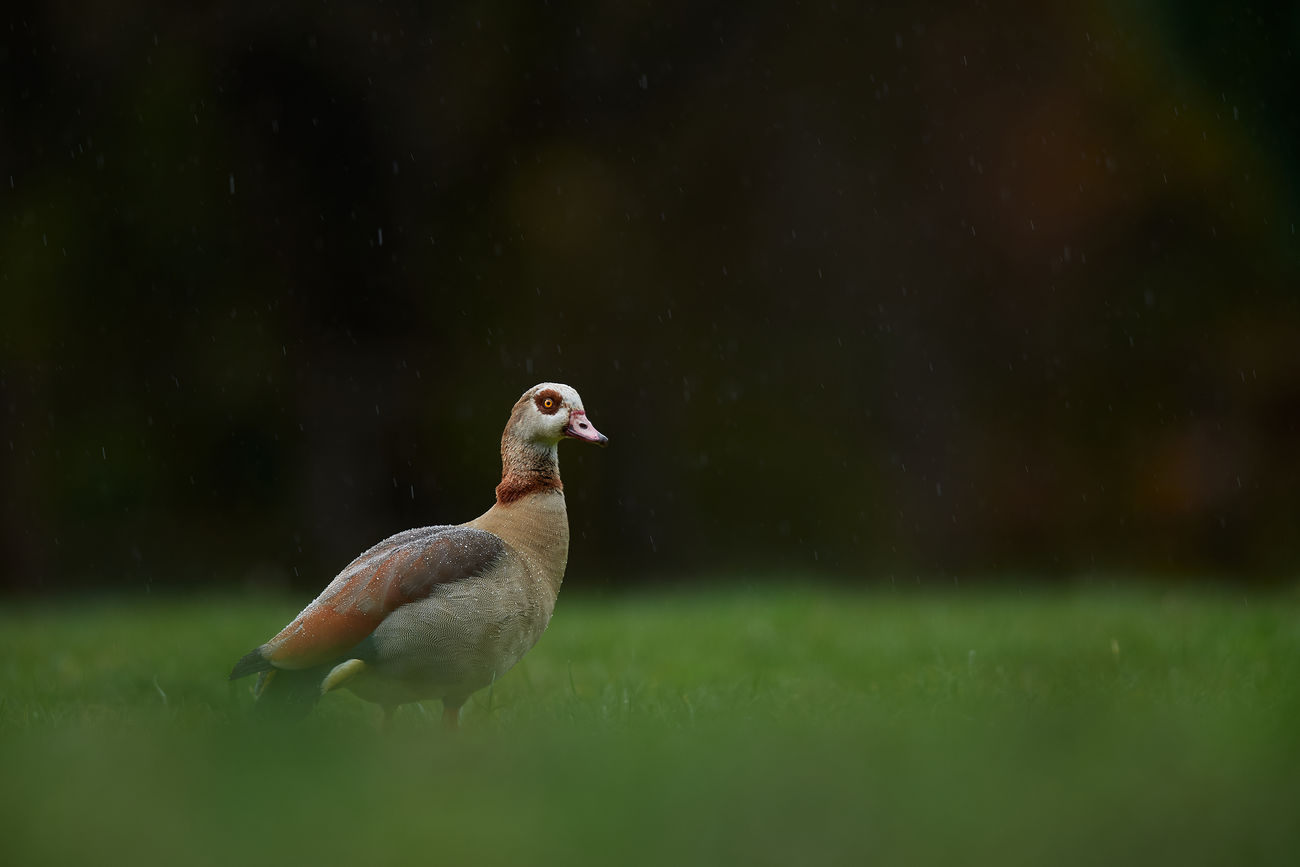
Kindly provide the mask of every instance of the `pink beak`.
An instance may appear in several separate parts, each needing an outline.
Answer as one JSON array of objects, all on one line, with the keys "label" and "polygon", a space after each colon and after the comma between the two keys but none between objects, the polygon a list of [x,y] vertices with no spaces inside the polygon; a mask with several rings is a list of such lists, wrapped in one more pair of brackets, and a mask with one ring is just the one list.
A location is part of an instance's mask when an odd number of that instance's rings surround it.
[{"label": "pink beak", "polygon": [[597,430],[587,419],[584,411],[579,410],[570,412],[569,420],[562,432],[564,436],[595,443],[602,446],[608,445],[608,438]]}]

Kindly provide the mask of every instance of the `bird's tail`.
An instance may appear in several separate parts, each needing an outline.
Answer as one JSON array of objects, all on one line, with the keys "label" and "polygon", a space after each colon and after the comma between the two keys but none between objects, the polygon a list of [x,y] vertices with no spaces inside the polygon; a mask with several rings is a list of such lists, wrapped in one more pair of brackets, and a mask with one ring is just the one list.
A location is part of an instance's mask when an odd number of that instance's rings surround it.
[{"label": "bird's tail", "polygon": [[276,669],[263,654],[263,648],[257,648],[244,656],[235,665],[230,675],[231,681],[255,673],[260,674],[253,688],[255,698],[254,711],[260,715],[269,714],[292,718],[304,717],[311,709],[320,695],[322,681],[329,670],[329,665],[300,670]]},{"label": "bird's tail", "polygon": [[236,680],[254,673],[272,670],[272,664],[267,657],[263,646],[258,647],[246,654],[236,663],[229,676],[228,680]]}]

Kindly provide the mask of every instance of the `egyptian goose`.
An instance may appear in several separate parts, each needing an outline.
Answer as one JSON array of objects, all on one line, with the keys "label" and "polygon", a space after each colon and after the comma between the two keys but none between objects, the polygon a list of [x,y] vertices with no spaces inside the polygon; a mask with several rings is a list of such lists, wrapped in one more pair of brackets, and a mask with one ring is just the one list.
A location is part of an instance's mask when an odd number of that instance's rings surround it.
[{"label": "egyptian goose", "polygon": [[454,729],[466,698],[505,673],[536,643],[550,620],[566,567],[569,537],[565,500],[557,463],[557,445],[563,437],[604,445],[608,440],[588,421],[579,393],[563,383],[542,383],[525,392],[514,406],[501,441],[503,471],[494,505],[480,517],[462,524],[411,529],[390,537],[356,557],[285,629],[238,661],[230,675],[230,680],[261,672],[256,691],[259,706],[280,702],[306,711],[320,694],[345,686],[361,698],[382,705],[386,722],[397,705],[428,699],[442,699],[444,724]]}]

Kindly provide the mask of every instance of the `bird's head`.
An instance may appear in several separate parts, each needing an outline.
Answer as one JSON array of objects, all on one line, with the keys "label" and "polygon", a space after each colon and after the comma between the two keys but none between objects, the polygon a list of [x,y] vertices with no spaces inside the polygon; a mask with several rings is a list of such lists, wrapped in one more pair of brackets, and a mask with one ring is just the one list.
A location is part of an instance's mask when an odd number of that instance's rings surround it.
[{"label": "bird's head", "polygon": [[524,393],[515,406],[508,432],[523,440],[552,447],[565,437],[605,446],[609,439],[599,432],[587,418],[581,397],[576,390],[566,384],[547,382],[535,386]]}]

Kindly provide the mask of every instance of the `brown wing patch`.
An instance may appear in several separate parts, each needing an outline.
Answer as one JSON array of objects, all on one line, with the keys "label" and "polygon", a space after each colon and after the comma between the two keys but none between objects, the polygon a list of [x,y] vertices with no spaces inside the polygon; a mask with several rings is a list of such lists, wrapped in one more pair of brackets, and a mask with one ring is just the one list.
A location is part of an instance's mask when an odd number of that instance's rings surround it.
[{"label": "brown wing patch", "polygon": [[265,645],[265,655],[277,668],[300,669],[330,662],[365,638],[392,611],[404,604],[429,596],[439,586],[477,575],[487,570],[504,551],[504,542],[487,531],[456,527],[432,527],[422,531],[406,531],[380,543],[358,557],[333,580],[329,586],[287,626]]}]

